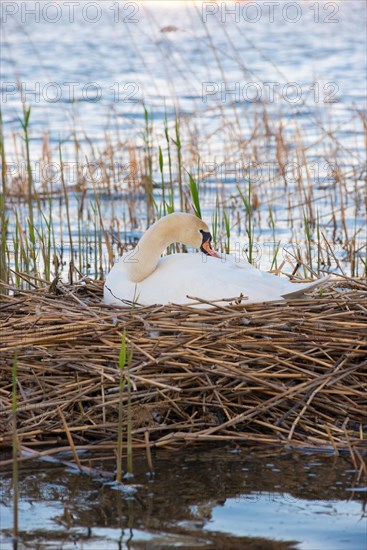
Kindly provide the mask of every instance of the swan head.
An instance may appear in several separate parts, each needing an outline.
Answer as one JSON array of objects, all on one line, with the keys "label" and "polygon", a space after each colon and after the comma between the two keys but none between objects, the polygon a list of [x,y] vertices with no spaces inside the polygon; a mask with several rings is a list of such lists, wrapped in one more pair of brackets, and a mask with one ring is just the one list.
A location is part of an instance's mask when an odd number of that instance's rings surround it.
[{"label": "swan head", "polygon": [[163,217],[153,224],[144,234],[137,246],[136,260],[128,266],[129,274],[129,278],[134,282],[139,282],[143,280],[153,272],[156,267],[157,263],[162,252],[172,243],[180,243],[186,246],[193,247],[201,250],[204,254],[219,257],[213,249],[211,245],[212,237],[209,229],[206,223],[194,215],[183,213],[173,213]]},{"label": "swan head", "polygon": [[182,214],[185,218],[181,217],[179,212],[177,219],[183,233],[182,240],[176,241],[188,246],[193,247],[198,249],[206,255],[210,255],[215,257],[219,257],[211,245],[212,240],[212,236],[206,223],[196,216],[189,214]]}]

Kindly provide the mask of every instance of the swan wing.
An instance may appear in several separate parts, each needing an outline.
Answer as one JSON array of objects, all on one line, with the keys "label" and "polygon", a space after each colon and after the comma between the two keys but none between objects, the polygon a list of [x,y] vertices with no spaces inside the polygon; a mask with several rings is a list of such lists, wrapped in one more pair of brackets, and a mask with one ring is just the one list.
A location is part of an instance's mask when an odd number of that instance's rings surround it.
[{"label": "swan wing", "polygon": [[134,303],[145,305],[164,304],[174,303],[179,304],[193,303],[197,299],[224,304],[239,298],[246,304],[292,299],[301,296],[307,291],[326,282],[327,277],[311,283],[294,284],[285,279],[257,269],[246,261],[237,261],[232,255],[221,259],[205,256],[201,254],[176,254],[163,257],[159,260],[157,267],[151,275],[139,283],[134,283],[129,280],[123,257],[111,270],[106,280],[104,294],[105,303],[119,305]]}]

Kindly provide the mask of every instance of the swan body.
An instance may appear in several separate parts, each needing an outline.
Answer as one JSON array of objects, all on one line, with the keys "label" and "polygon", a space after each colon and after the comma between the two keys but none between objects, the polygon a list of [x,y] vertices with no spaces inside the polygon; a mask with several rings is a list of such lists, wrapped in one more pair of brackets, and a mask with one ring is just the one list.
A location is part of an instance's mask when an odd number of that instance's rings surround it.
[{"label": "swan body", "polygon": [[[106,304],[123,306],[132,303],[144,305],[167,304],[197,304],[202,307],[206,305],[199,300],[208,301],[223,305],[240,300],[247,304],[285,300],[301,296],[307,291],[325,282],[328,278],[320,279],[312,283],[295,284],[285,279],[257,269],[248,262],[231,255],[219,256],[211,249],[210,242],[211,236],[205,223],[194,216],[176,213],[168,215],[149,228],[137,245],[137,251],[130,256],[123,256],[107,276],[104,289],[104,300]],[[181,253],[160,257],[163,250],[173,242],[179,242],[202,249],[202,253]]]}]

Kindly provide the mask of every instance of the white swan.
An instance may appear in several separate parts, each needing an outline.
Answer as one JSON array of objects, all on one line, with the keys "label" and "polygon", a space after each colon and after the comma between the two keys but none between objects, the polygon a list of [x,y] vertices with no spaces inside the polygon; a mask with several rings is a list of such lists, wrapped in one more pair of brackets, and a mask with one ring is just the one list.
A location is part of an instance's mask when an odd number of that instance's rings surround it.
[{"label": "white swan", "polygon": [[[104,288],[104,303],[112,305],[125,305],[129,303],[135,303],[143,305],[168,304],[193,304],[196,298],[228,305],[229,299],[233,301],[242,296],[245,304],[284,300],[302,296],[304,292],[324,283],[329,277],[323,278],[311,283],[294,284],[286,279],[258,270],[248,262],[231,256],[220,257],[211,247],[211,235],[208,227],[202,220],[191,214],[173,213],[162,218],[151,226],[142,237],[134,251],[121,258],[107,276]],[[176,242],[199,249],[202,253],[180,253],[161,257],[162,252],[171,244]]]}]

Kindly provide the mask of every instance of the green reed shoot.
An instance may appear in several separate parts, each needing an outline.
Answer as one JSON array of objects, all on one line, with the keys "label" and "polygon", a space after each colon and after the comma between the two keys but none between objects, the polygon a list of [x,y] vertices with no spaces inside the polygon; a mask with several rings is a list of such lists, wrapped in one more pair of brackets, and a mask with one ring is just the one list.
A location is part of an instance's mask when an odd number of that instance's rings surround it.
[{"label": "green reed shoot", "polygon": [[61,142],[59,142],[59,157],[61,176],[61,182],[65,200],[66,215],[66,219],[68,231],[69,238],[70,252],[70,262],[69,275],[70,283],[73,284],[74,266],[74,252],[71,225],[69,207],[68,193],[66,188],[64,172],[63,158],[62,155]]},{"label": "green reed shoot", "polygon": [[19,219],[18,212],[15,212],[16,226],[16,237],[15,241],[14,246],[17,250],[18,262],[16,262],[16,268],[17,272],[25,271],[28,274],[30,271],[30,264],[28,252],[28,246],[27,237],[23,230]]},{"label": "green reed shoot", "polygon": [[97,278],[98,274],[98,257],[97,253],[98,247],[97,248],[98,239],[97,218],[97,205],[94,203],[92,203],[91,206],[94,214],[93,221],[94,245],[93,243],[94,259],[94,277]]},{"label": "green reed shoot", "polygon": [[223,210],[223,219],[226,237],[225,247],[225,251],[228,255],[230,252],[230,236],[231,232],[230,225],[230,221],[229,216],[225,210]]},{"label": "green reed shoot", "polygon": [[132,309],[136,309],[136,306],[139,302],[140,292],[138,292],[138,288],[137,283],[134,288],[134,293],[131,306]]},{"label": "green reed shoot", "polygon": [[166,204],[165,191],[164,172],[163,173],[164,165],[164,161],[161,146],[159,146],[159,167],[161,175],[161,182],[162,198],[162,202],[163,216],[167,215],[166,214]]},{"label": "green reed shoot", "polygon": [[237,186],[237,189],[242,201],[245,208],[246,216],[246,232],[248,239],[248,252],[246,252],[247,258],[250,264],[253,260],[253,254],[254,240],[252,220],[252,206],[251,202],[252,196],[252,191],[251,182],[249,179],[248,188],[248,195],[249,196],[245,197],[241,190],[239,186]]},{"label": "green reed shoot", "polygon": [[215,249],[217,246],[218,224],[219,224],[219,202],[218,193],[216,196],[216,204],[214,212],[212,215],[212,231],[213,245]]},{"label": "green reed shoot", "polygon": [[[37,267],[36,241],[36,236],[35,225],[30,222],[32,221],[28,218],[27,220],[29,239],[26,236],[25,241],[27,247],[26,252],[27,257],[31,257],[33,260],[33,270],[35,274],[38,272]],[[30,268],[27,271],[28,275],[30,272]]]},{"label": "green reed shoot", "polygon": [[180,127],[179,120],[176,116],[175,127],[175,140],[171,138],[176,147],[177,153],[177,161],[178,165],[177,169],[178,183],[179,190],[180,208],[181,211],[184,211],[184,200],[182,180],[182,148],[180,134]]},{"label": "green reed shoot", "polygon": [[127,433],[127,473],[133,476],[133,458],[132,435],[132,418],[131,395],[131,386],[130,369],[132,357],[132,353],[129,349],[127,356],[127,362],[128,394],[128,412],[127,410],[128,417],[127,422],[128,420]]},{"label": "green reed shoot", "polygon": [[309,266],[311,271],[313,270],[312,255],[312,244],[311,225],[309,220],[307,217],[305,211],[303,214],[305,232],[307,244],[307,257],[306,261]]},{"label": "green reed shoot", "polygon": [[33,259],[33,266],[35,274],[37,270],[35,255],[36,241],[35,242],[34,224],[33,201],[33,179],[32,175],[31,162],[29,142],[29,123],[31,111],[31,107],[26,108],[25,104],[23,102],[23,113],[24,119],[19,118],[19,121],[22,127],[24,135],[24,139],[26,147],[27,176],[28,188],[28,211],[29,223],[28,225],[30,229],[31,247],[29,251],[32,259]]},{"label": "green reed shoot", "polygon": [[19,116],[19,121],[22,127],[24,134],[24,139],[26,146],[27,175],[28,185],[28,209],[29,207],[28,215],[32,226],[34,225],[33,214],[33,203],[32,199],[33,191],[33,179],[32,175],[30,154],[29,143],[29,134],[28,130],[31,111],[31,107],[26,108],[24,103],[23,105],[23,109],[24,121]]},{"label": "green reed shoot", "polygon": [[[13,237],[13,249],[14,265],[16,273],[20,273],[19,254],[19,240],[18,229],[17,216],[17,212],[16,215],[15,234]],[[20,279],[19,275],[16,275],[16,287],[19,288],[21,283],[21,279]],[[9,260],[9,264],[10,266],[10,262]]]},{"label": "green reed shoot", "polygon": [[174,190],[173,186],[172,165],[171,151],[170,140],[168,130],[167,113],[165,113],[164,126],[164,132],[166,140],[167,146],[168,163],[169,171],[170,189],[171,203],[171,207],[174,208],[173,204]]},{"label": "green reed shoot", "polygon": [[269,219],[269,224],[271,229],[274,235],[275,231],[275,222],[274,217],[273,210],[271,206],[272,205],[268,205]]},{"label": "green reed shoot", "polygon": [[270,266],[270,271],[274,270],[272,269],[277,269],[277,259],[280,248],[280,242],[279,240],[275,248],[273,255],[271,267]]},{"label": "green reed shoot", "polygon": [[12,472],[13,494],[13,547],[17,549],[18,525],[18,502],[19,498],[18,489],[18,445],[17,422],[17,357],[15,354],[12,369],[12,412],[13,434],[12,454],[13,462],[12,461],[13,468]]},{"label": "green reed shoot", "polygon": [[125,379],[123,373],[125,367],[126,361],[126,330],[124,329],[122,336],[119,357],[119,397],[118,420],[118,428],[117,451],[117,457],[116,480],[117,482],[121,483],[122,479],[122,435],[123,413],[123,399],[122,399],[125,383]]},{"label": "green reed shoot", "polygon": [[7,254],[7,239],[6,241],[7,231],[8,219],[5,212],[5,202],[3,199],[3,195],[1,192],[0,197],[0,221],[1,225],[0,236],[1,240],[0,251],[0,294],[4,294],[7,292],[6,288],[2,283],[8,284]]},{"label": "green reed shoot", "polygon": [[132,475],[133,469],[132,434],[131,398],[130,366],[132,358],[132,354],[127,345],[126,329],[124,329],[122,335],[119,357],[119,369],[120,373],[119,392],[118,426],[117,457],[116,481],[121,483],[122,479],[122,447],[123,403],[123,394],[126,379],[124,375],[125,366],[127,368],[128,394],[128,404],[127,435],[127,472]]},{"label": "green reed shoot", "polygon": [[199,188],[196,182],[192,176],[188,171],[186,171],[189,177],[189,182],[190,192],[193,203],[193,208],[196,216],[201,219],[202,217],[199,195]]},{"label": "green reed shoot", "polygon": [[0,236],[1,242],[0,249],[0,294],[7,292],[5,287],[1,283],[2,282],[6,284],[8,283],[8,274],[6,253],[7,251],[6,243],[8,219],[6,213],[6,206],[5,202],[6,196],[6,171],[5,148],[3,133],[2,112],[0,108],[0,146],[1,168],[1,175],[2,185],[0,195]]},{"label": "green reed shoot", "polygon": [[83,212],[83,208],[80,200],[77,197],[77,207],[78,215],[77,219],[78,233],[78,248],[79,268],[79,272],[82,273],[83,272],[84,256],[84,248],[82,245],[82,230]]},{"label": "green reed shoot", "polygon": [[321,264],[322,260],[321,255],[321,237],[320,224],[319,211],[317,211],[317,224],[316,228],[317,244],[317,272],[319,275],[321,268]]},{"label": "green reed shoot", "polygon": [[145,156],[144,160],[145,172],[144,176],[146,199],[147,203],[147,219],[149,223],[153,205],[153,154],[152,131],[152,126],[150,120],[148,111],[145,105],[143,105],[144,110],[145,128],[143,135]]},{"label": "green reed shoot", "polygon": [[[43,272],[44,279],[51,282],[51,248],[52,244],[51,225],[51,218],[47,220],[47,218],[43,211],[40,208],[40,225],[39,229],[35,226],[35,231],[37,235],[42,259],[44,274]],[[46,230],[45,232],[44,223],[46,226]]]}]

